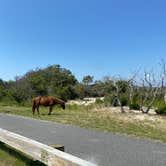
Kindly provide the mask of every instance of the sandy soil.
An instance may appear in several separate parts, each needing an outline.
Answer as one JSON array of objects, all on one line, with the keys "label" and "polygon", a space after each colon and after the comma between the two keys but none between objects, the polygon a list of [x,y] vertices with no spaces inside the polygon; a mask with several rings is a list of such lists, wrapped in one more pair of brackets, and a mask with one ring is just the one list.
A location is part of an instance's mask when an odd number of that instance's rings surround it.
[{"label": "sandy soil", "polygon": [[[166,130],[166,116],[160,116],[155,113],[154,109],[151,109],[148,114],[144,114],[140,111],[136,110],[131,110],[127,107],[124,107],[125,111],[125,114],[121,113],[120,107],[105,107],[99,106],[91,110],[94,112],[99,112],[105,116],[110,116],[113,118],[117,118],[122,121],[127,122],[136,122],[134,121],[145,123],[151,126],[162,128],[165,130]],[[97,98],[86,98],[83,100],[72,100],[67,103],[69,104],[88,105],[95,103],[96,99]],[[100,100],[103,100],[103,98],[100,98]]]},{"label": "sandy soil", "polygon": [[120,120],[129,122],[136,122],[134,121],[146,123],[151,126],[162,128],[165,130],[166,130],[166,116],[160,116],[155,113],[153,109],[150,110],[148,114],[144,114],[140,111],[134,110],[129,110],[129,108],[128,107],[124,107],[125,110],[125,114],[121,113],[120,107],[107,107],[103,108],[96,108],[91,111],[97,112],[101,112],[100,113],[105,115],[108,116],[114,117],[119,119]]}]

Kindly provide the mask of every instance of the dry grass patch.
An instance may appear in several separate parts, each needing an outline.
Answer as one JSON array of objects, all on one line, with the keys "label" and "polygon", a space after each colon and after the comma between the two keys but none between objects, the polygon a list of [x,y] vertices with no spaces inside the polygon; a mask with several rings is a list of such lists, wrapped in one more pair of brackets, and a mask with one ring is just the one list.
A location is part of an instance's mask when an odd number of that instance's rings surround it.
[{"label": "dry grass patch", "polygon": [[119,107],[107,107],[103,108],[96,108],[92,109],[92,112],[96,112],[100,114],[101,114],[102,117],[109,117],[111,121],[113,119],[117,121],[121,124],[126,125],[133,124],[133,127],[135,124],[139,128],[140,126],[144,128],[147,128],[147,131],[144,132],[150,132],[151,130],[155,130],[159,132],[161,131],[162,134],[166,136],[166,116],[162,116],[156,115],[154,111],[152,109],[150,113],[148,114],[143,114],[142,112],[133,110],[128,110],[130,109],[126,108],[125,107],[126,113],[122,114]]}]

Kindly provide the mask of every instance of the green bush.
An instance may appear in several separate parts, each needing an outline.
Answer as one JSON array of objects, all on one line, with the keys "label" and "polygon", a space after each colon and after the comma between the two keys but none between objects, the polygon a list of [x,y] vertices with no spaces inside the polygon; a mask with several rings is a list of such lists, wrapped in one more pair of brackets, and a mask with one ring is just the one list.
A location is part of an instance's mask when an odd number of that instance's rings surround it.
[{"label": "green bush", "polygon": [[166,115],[166,105],[162,106],[159,107],[159,108],[155,110],[156,113],[162,115]]},{"label": "green bush", "polygon": [[159,107],[160,109],[160,107],[165,105],[165,103],[163,99],[164,98],[157,98],[154,103],[154,106],[158,108]]},{"label": "green bush", "polygon": [[128,104],[128,99],[125,95],[121,95],[123,96],[120,96],[121,105],[123,106],[127,106]]},{"label": "green bush", "polygon": [[130,109],[136,110],[140,110],[140,105],[136,103],[132,103],[134,104],[129,104],[129,109],[132,110]]}]

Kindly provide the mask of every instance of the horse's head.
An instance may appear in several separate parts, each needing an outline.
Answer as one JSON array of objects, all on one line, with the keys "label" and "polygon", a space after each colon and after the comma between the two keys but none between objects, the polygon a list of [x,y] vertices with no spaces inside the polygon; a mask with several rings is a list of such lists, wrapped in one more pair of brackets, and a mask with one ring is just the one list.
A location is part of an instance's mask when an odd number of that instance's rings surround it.
[{"label": "horse's head", "polygon": [[63,108],[61,109],[65,109],[65,102],[63,100],[56,98],[54,98],[54,104],[57,104]]},{"label": "horse's head", "polygon": [[65,108],[65,103],[64,101],[61,105],[64,110]]}]

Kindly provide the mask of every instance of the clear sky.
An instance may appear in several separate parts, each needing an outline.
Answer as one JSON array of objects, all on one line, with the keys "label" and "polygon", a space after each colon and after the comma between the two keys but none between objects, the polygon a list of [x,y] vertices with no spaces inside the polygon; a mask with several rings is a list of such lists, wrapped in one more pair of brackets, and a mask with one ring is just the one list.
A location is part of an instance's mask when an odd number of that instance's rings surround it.
[{"label": "clear sky", "polygon": [[155,67],[162,58],[166,59],[166,0],[0,0],[0,78],[4,80],[14,79],[15,75],[20,76],[32,69],[39,67],[43,68],[53,64],[59,64],[63,67],[71,70],[79,81],[84,76],[88,74],[93,75],[95,79],[100,79],[104,76],[119,74],[127,77],[133,71],[140,67],[145,68]]}]

